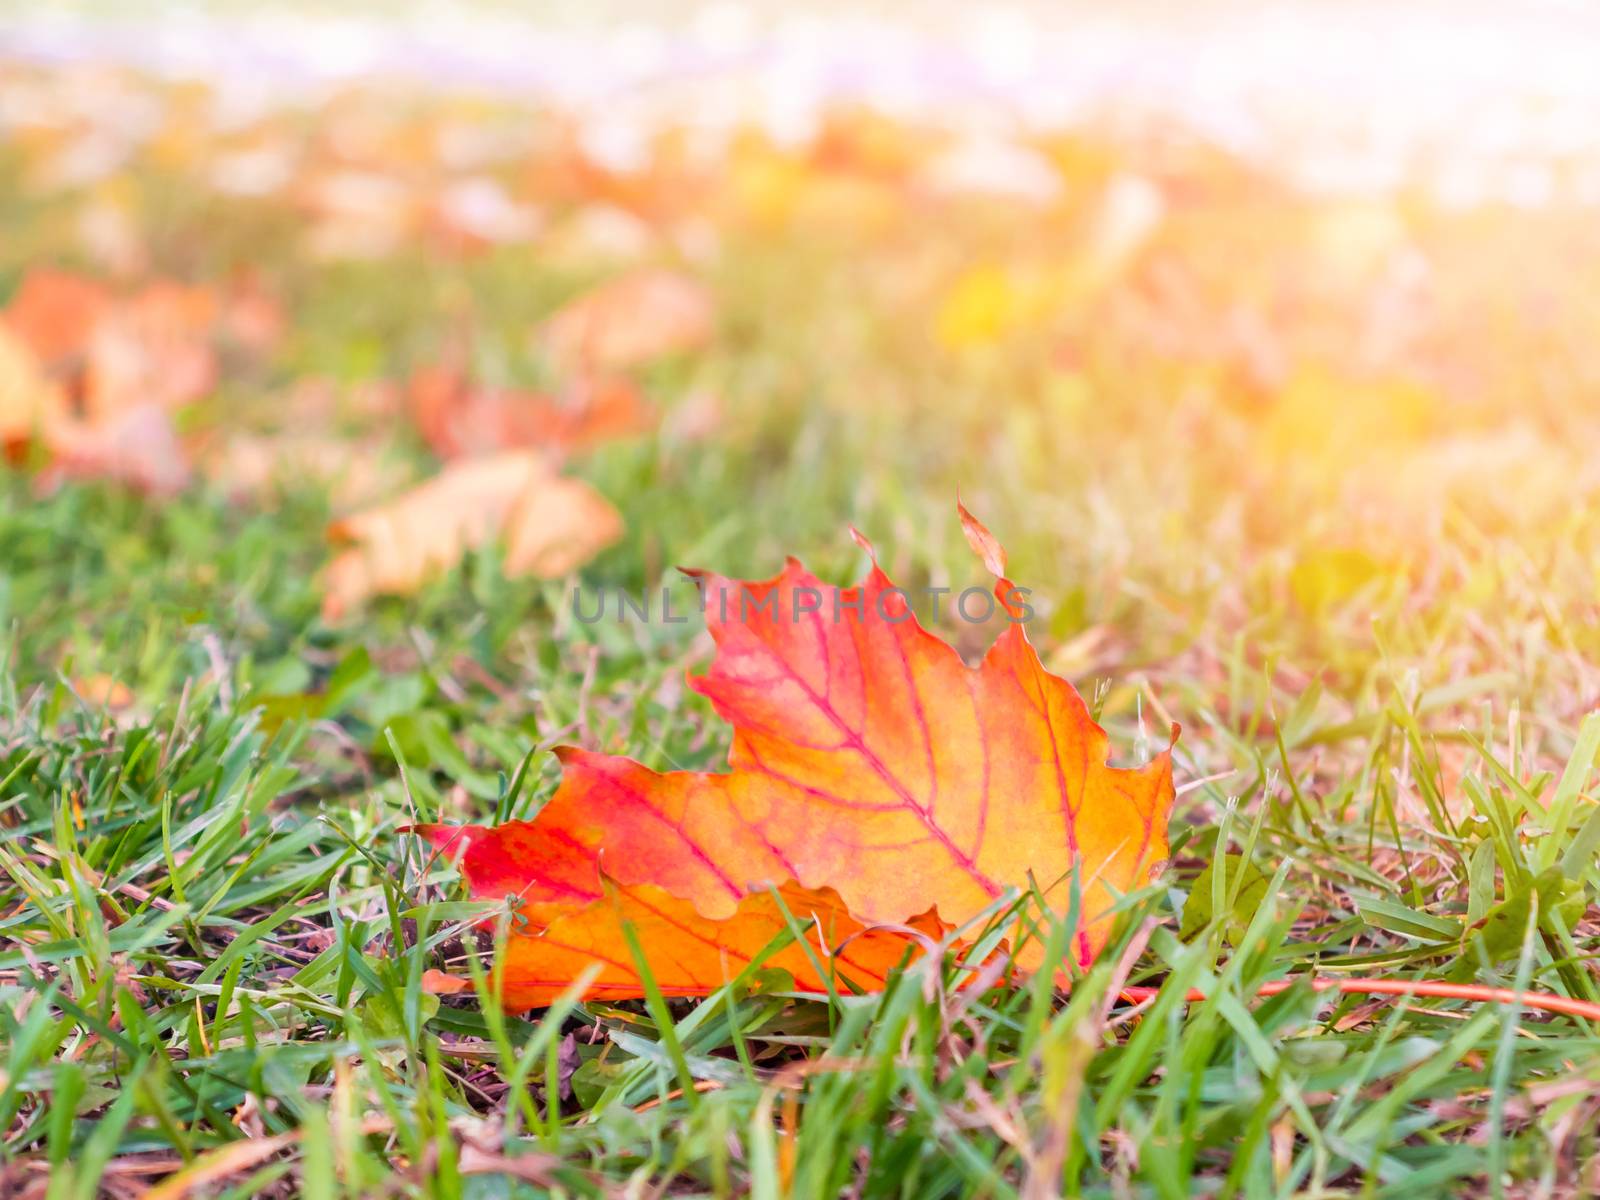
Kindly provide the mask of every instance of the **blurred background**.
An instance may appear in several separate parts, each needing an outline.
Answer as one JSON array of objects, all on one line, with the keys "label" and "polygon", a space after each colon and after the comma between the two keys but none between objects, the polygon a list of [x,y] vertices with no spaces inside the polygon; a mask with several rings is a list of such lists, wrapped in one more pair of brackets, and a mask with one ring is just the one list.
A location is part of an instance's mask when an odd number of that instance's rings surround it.
[{"label": "blurred background", "polygon": [[1012,549],[1014,574],[1036,589],[1046,661],[1079,681],[1114,676],[1182,704],[1239,723],[1278,698],[1347,714],[1383,677],[1531,706],[1561,724],[1597,701],[1596,387],[1600,382],[1600,15],[1577,3],[1204,5],[482,4],[15,5],[0,11],[0,416],[9,460],[1,616],[20,627],[23,671],[89,670],[120,681],[151,670],[151,644],[197,622],[263,695],[294,692],[349,639],[468,629],[483,663],[547,654],[546,637],[619,638],[647,658],[677,632],[579,632],[562,623],[564,581],[653,588],[679,563],[765,576],[792,552],[838,580],[860,569],[845,526],[862,527],[907,583],[974,583],[952,512],[956,489]]}]

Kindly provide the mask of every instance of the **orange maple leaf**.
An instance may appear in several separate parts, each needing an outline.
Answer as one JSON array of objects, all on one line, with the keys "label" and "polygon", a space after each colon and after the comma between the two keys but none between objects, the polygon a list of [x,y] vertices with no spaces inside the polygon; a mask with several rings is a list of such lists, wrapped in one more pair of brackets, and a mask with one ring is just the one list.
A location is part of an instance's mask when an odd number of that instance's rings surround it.
[{"label": "orange maple leaf", "polygon": [[[867,927],[933,919],[958,928],[1006,898],[1036,885],[1054,909],[1066,910],[1075,878],[1083,907],[1072,958],[1085,966],[1105,941],[1116,896],[1149,883],[1167,859],[1166,824],[1173,798],[1170,749],[1136,770],[1107,766],[1108,739],[1071,685],[1045,671],[1016,618],[975,668],[917,622],[906,598],[874,563],[864,584],[844,590],[825,586],[792,559],[778,577],[758,584],[699,574],[716,656],[707,674],[690,681],[735,729],[727,773],[655,772],[629,759],[565,749],[562,784],[534,821],[473,830],[461,868],[474,895],[519,897],[533,938],[555,921],[604,901],[601,871],[621,889],[653,886],[733,934],[749,898],[775,887],[832,888],[852,918]],[[962,508],[962,521],[975,550],[999,578],[994,591],[1013,618],[1021,615],[998,542]],[[1025,969],[1042,966],[1041,945],[1034,939],[1017,956]],[[436,844],[447,844],[448,831],[424,830]]]},{"label": "orange maple leaf", "polygon": [[[511,900],[523,926],[508,939],[495,984],[502,1004],[513,1009],[547,1005],[564,993],[591,963],[600,969],[584,993],[590,998],[625,999],[643,995],[643,984],[623,927],[633,925],[658,987],[665,996],[705,996],[740,975],[793,922],[804,935],[761,960],[762,967],[788,971],[797,990],[821,993],[829,988],[871,990],[881,987],[894,966],[923,952],[944,930],[929,916],[902,926],[868,928],[849,914],[832,889],[807,889],[794,884],[743,896],[728,918],[708,918],[689,903],[654,885],[623,886],[602,879],[598,857],[568,848],[564,884],[529,877],[516,857],[527,847],[506,825],[497,828],[426,826],[417,830],[443,853],[462,852],[462,867],[476,895]],[[438,973],[431,989],[443,993],[460,990],[459,977]]]},{"label": "orange maple leaf", "polygon": [[374,594],[407,594],[460,561],[467,550],[501,539],[506,545],[505,573],[556,578],[576,568],[622,535],[621,517],[610,503],[587,483],[557,475],[553,468],[532,452],[514,451],[492,457],[459,462],[392,501],[333,522],[329,537],[347,546],[327,568],[323,616],[332,621]]}]

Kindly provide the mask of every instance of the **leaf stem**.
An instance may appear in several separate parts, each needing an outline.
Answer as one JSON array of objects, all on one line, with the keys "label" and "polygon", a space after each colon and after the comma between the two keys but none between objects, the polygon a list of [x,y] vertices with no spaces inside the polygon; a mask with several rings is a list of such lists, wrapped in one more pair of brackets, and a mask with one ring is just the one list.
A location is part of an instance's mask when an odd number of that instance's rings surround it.
[{"label": "leaf stem", "polygon": [[[1486,1003],[1519,1004],[1531,1010],[1563,1014],[1600,1021],[1600,1004],[1551,993],[1537,992],[1518,992],[1513,989],[1445,982],[1364,978],[1337,979],[1311,977],[1308,981],[1315,991],[1337,991],[1344,994],[1410,996],[1455,999]],[[1255,996],[1265,998],[1280,994],[1307,978],[1268,981],[1253,991]],[[1155,997],[1160,990],[1159,986],[1127,986],[1118,993],[1131,1002],[1141,1002]],[[1209,997],[1200,989],[1190,989],[1186,994],[1186,1002],[1202,1002]]]}]

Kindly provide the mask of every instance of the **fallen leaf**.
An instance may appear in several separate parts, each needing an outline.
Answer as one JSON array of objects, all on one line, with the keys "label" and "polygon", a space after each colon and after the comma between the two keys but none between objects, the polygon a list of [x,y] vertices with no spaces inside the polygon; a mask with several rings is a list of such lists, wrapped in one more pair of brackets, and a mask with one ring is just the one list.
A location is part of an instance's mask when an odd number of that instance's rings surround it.
[{"label": "fallen leaf", "polygon": [[438,456],[454,458],[518,448],[539,448],[557,452],[577,451],[645,430],[654,423],[654,414],[634,384],[622,379],[581,379],[558,397],[506,389],[474,388],[461,374],[446,365],[421,369],[412,376],[408,390],[411,413],[420,433]]},{"label": "fallen leaf", "polygon": [[153,403],[122,410],[96,422],[68,418],[52,423],[45,433],[45,443],[52,456],[51,466],[40,477],[38,488],[47,491],[64,478],[107,479],[155,494],[170,495],[186,487],[191,475],[186,455],[166,411]]},{"label": "fallen leaf", "polygon": [[701,284],[677,272],[660,269],[643,269],[608,282],[568,303],[549,319],[543,331],[543,347],[559,369],[568,374],[606,373],[630,369],[666,355],[696,349],[708,343],[714,334],[715,312],[711,295]]},{"label": "fallen leaf", "polygon": [[[184,487],[189,477],[187,461],[167,413],[154,404],[139,404],[84,419],[74,414],[63,389],[46,378],[29,344],[4,325],[0,325],[0,447],[13,454],[28,442],[36,441],[49,451],[50,465],[37,481],[38,488],[46,492],[65,478],[106,478],[154,493],[172,493]],[[37,289],[23,307],[32,340],[61,358],[72,353],[67,337],[40,314],[71,309],[88,293],[75,292],[71,284],[62,284],[64,290],[52,298]],[[56,304],[62,295],[78,299]]]},{"label": "fallen leaf", "polygon": [[453,995],[471,989],[471,981],[431,968],[423,972],[420,981],[421,987],[424,992],[436,995]]},{"label": "fallen leaf", "polygon": [[334,541],[348,545],[329,565],[325,582],[324,617],[335,620],[374,594],[407,594],[459,562],[467,551],[503,539],[506,549],[504,568],[508,576],[531,574],[551,579],[570,572],[621,536],[622,522],[614,507],[587,483],[560,476],[537,454],[515,451],[488,458],[465,460],[390,502],[334,522],[328,533]]},{"label": "fallen leaf", "polygon": [[54,369],[64,360],[84,353],[95,327],[112,308],[113,298],[109,290],[100,284],[75,274],[47,269],[34,269],[27,274],[4,312],[4,321],[45,367]]},{"label": "fallen leaf", "polygon": [[[175,492],[190,478],[188,461],[168,414],[205,396],[217,380],[216,336],[229,330],[234,311],[222,307],[210,289],[158,280],[129,296],[119,298],[99,282],[65,272],[31,271],[4,312],[0,330],[0,435],[11,449],[35,437],[51,454],[51,466],[38,483],[45,490],[64,478],[109,478],[155,493]],[[247,306],[269,303],[257,293],[247,294]],[[246,313],[246,334],[260,334]]]},{"label": "fallen leaf", "polygon": [[[942,931],[931,917],[902,928],[865,928],[846,911],[833,890],[809,890],[791,883],[778,890],[782,903],[769,891],[745,895],[728,917],[710,919],[660,887],[608,885],[601,875],[598,855],[567,847],[564,876],[570,884],[530,876],[517,858],[528,846],[517,834],[503,835],[510,828],[423,826],[415,830],[446,854],[462,852],[460,866],[474,896],[509,900],[523,925],[507,942],[496,983],[505,1008],[520,1009],[551,1004],[593,963],[600,967],[584,994],[593,1000],[641,997],[644,988],[623,927],[631,923],[663,995],[704,996],[732,980],[789,927],[785,908],[805,935],[762,960],[762,967],[789,972],[798,991],[826,992],[830,981],[817,969],[821,964],[836,986],[848,990],[845,980],[865,990],[881,987],[893,966],[916,955]],[[424,986],[445,995],[465,990],[471,985],[457,976],[431,971]]]},{"label": "fallen leaf", "polygon": [[151,405],[172,410],[202,398],[215,384],[217,372],[216,356],[209,337],[219,314],[215,298],[208,290],[166,282],[153,284],[124,304],[103,315],[93,328],[87,347],[83,407],[90,421],[107,421],[128,410]]},{"label": "fallen leaf", "polygon": [[1038,321],[1042,313],[1040,289],[1014,272],[992,264],[971,268],[954,281],[941,302],[937,316],[937,338],[945,348],[954,351],[993,347]]},{"label": "fallen leaf", "polygon": [[309,426],[277,434],[220,433],[199,439],[195,454],[204,476],[232,498],[259,501],[292,492],[313,481],[327,488],[330,500],[341,509],[370,505],[404,485],[409,475],[381,441],[342,439]]},{"label": "fallen leaf", "polygon": [[132,704],[134,699],[133,693],[124,683],[105,673],[96,673],[74,679],[72,686],[79,698],[90,707],[120,710]]},{"label": "fallen leaf", "polygon": [[623,999],[642,995],[642,983],[622,931],[622,921],[631,921],[664,996],[702,996],[730,982],[790,926],[784,908],[805,935],[762,960],[762,968],[788,972],[797,991],[826,992],[830,979],[840,991],[881,989],[893,967],[920,954],[925,944],[906,930],[864,927],[848,914],[832,890],[811,890],[789,885],[779,889],[782,903],[768,891],[745,896],[729,919],[715,920],[697,914],[692,905],[649,885],[622,889],[615,898],[557,918],[536,935],[509,939],[504,970],[508,1004],[521,1008],[550,1003],[590,961],[601,962],[601,970],[586,993],[593,998]]},{"label": "fallen leaf", "polygon": [[231,343],[251,354],[262,356],[270,352],[282,341],[287,325],[287,317],[280,303],[251,277],[246,276],[228,297],[220,315],[219,328]]},{"label": "fallen leaf", "polygon": [[4,321],[50,374],[65,376],[88,419],[101,419],[113,413],[152,402],[173,408],[203,396],[215,380],[215,361],[209,340],[220,311],[210,290],[166,281],[153,282],[127,299],[119,299],[99,282],[59,270],[31,271],[4,312]]},{"label": "fallen leaf", "polygon": [[[607,902],[600,871],[625,894],[652,886],[716,927],[702,932],[719,946],[734,941],[751,899],[778,888],[832,889],[853,921],[900,927],[927,918],[955,928],[1035,884],[1054,908],[1065,912],[1075,874],[1084,910],[1071,956],[1085,966],[1105,941],[1116,896],[1150,883],[1167,858],[1166,823],[1173,798],[1170,750],[1135,770],[1107,766],[1108,739],[1071,685],[1045,671],[1016,618],[977,667],[969,667],[949,645],[919,626],[905,596],[875,565],[855,589],[829,588],[792,560],[778,577],[756,584],[697,574],[717,654],[707,673],[690,682],[735,729],[727,773],[655,772],[629,759],[566,748],[561,786],[534,820],[469,831],[463,870],[474,895],[519,898],[533,941],[562,919],[607,929],[593,907]],[[992,566],[1004,567],[998,542],[962,509],[971,543]],[[1007,613],[1021,617],[1020,591],[1001,575],[994,592]],[[617,960],[616,945],[596,936],[578,948],[595,961]],[[1036,969],[1043,958],[1036,940],[1019,952],[1018,965]],[[447,844],[451,831],[430,830],[434,844]]]},{"label": "fallen leaf", "polygon": [[46,379],[38,361],[26,342],[4,325],[0,323],[0,449],[10,453],[42,434],[44,430],[63,417],[66,410],[65,398],[60,389]]}]

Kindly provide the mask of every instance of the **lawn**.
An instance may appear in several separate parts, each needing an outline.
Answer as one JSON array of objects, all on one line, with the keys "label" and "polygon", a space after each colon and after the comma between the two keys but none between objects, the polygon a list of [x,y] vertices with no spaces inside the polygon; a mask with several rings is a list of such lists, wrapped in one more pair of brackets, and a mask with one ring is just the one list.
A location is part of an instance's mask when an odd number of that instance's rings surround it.
[{"label": "lawn", "polygon": [[[952,186],[937,169],[952,135],[851,109],[796,146],[745,129],[710,148],[668,129],[631,168],[593,162],[563,116],[481,99],[344,92],[313,108],[230,115],[203,88],[21,67],[0,78],[0,328],[46,272],[71,272],[132,309],[143,288],[183,285],[208,316],[131,334],[137,385],[96,384],[93,340],[36,364],[72,409],[57,437],[34,410],[8,427],[0,497],[0,1196],[116,1196],[1573,1196],[1600,1193],[1600,1020],[1433,987],[1471,985],[1600,1002],[1600,812],[1590,790],[1600,739],[1599,231],[1582,204],[1447,206],[1420,190],[1355,199],[1304,194],[1178,129],[1136,139],[1093,128],[1017,139],[1016,152],[1060,181],[1050,196]],[[1036,613],[1026,628],[1045,666],[1078,687],[1122,766],[1149,762],[1177,722],[1168,868],[1123,897],[1091,967],[1064,971],[978,971],[1025,892],[867,992],[808,993],[760,956],[701,999],[663,997],[636,937],[642,999],[586,999],[579,975],[552,1006],[503,1012],[488,976],[516,906],[469,896],[456,866],[405,830],[416,823],[531,819],[556,791],[568,744],[670,770],[724,770],[732,731],[686,680],[713,659],[703,621],[580,619],[596,598],[693,599],[679,566],[764,580],[794,555],[832,585],[862,577],[861,531],[898,584],[953,589],[917,616],[972,663],[999,632],[954,610],[953,596],[992,581],[963,538],[956,497],[1000,539]],[[448,371],[466,438],[522,445],[496,415],[540,395],[580,422],[586,388],[549,336],[553,315],[640,268],[671,272],[709,306],[708,329],[673,339],[651,303],[610,316],[673,344],[618,359],[615,375],[646,415],[542,450],[616,510],[621,528],[557,568],[521,571],[510,526],[442,539],[417,509],[382,518],[427,562],[327,601],[347,519],[437,475],[456,451],[425,418],[419,377]],[[1076,907],[1036,912],[1044,952],[1060,962],[1080,923]],[[160,437],[115,422],[163,392]],[[1379,980],[1401,995],[1319,990],[1312,982]],[[191,389],[173,383],[196,344],[210,365]],[[76,308],[45,332],[84,339]],[[440,995],[438,971],[472,985]]]}]

